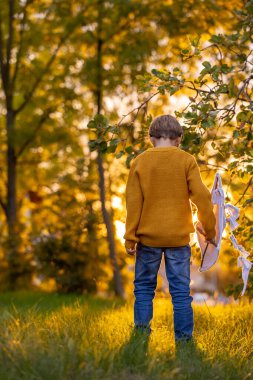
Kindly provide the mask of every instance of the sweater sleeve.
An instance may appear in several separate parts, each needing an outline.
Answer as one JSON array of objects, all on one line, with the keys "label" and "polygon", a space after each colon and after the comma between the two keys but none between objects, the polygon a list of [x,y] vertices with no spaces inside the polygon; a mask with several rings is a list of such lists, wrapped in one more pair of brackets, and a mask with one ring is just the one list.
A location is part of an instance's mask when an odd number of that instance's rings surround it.
[{"label": "sweater sleeve", "polygon": [[125,248],[134,248],[139,239],[136,235],[136,233],[141,215],[142,208],[143,204],[143,196],[139,180],[139,177],[136,168],[136,160],[134,160],[130,168],[127,182],[126,187],[126,216],[125,229],[125,233],[123,237],[125,240]]},{"label": "sweater sleeve", "polygon": [[215,238],[216,233],[215,229],[216,219],[213,210],[213,205],[211,199],[211,193],[202,181],[200,170],[195,158],[192,156],[187,172],[187,178],[190,200],[195,204],[198,210],[197,213],[198,218],[202,225],[205,231],[207,239],[211,239]]}]

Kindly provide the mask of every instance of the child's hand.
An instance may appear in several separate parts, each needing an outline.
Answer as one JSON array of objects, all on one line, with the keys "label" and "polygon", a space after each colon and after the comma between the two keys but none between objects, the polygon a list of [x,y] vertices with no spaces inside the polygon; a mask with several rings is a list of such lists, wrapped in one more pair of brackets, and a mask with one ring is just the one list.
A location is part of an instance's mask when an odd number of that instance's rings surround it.
[{"label": "child's hand", "polygon": [[205,236],[206,236],[206,234],[204,230],[202,229],[197,225],[196,228],[198,232]]},{"label": "child's hand", "polygon": [[[216,247],[217,247],[217,245],[214,238],[212,239],[205,239],[206,244],[207,243],[212,244]],[[198,226],[197,227],[198,233],[199,231],[202,235],[206,236],[206,235],[205,231]]]},{"label": "child's hand", "polygon": [[135,248],[131,249],[132,248],[126,248],[127,255],[128,253],[129,255],[134,256],[134,255],[136,251],[136,249]]},{"label": "child's hand", "polygon": [[217,245],[214,239],[211,239],[207,240],[206,238],[205,242],[208,243],[213,244],[216,248],[217,246]]}]

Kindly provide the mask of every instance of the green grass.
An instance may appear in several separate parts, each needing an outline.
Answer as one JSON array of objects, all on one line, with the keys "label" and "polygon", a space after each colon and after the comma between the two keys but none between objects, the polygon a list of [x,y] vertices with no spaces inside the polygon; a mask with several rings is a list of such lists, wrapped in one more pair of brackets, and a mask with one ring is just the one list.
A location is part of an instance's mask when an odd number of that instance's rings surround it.
[{"label": "green grass", "polygon": [[253,305],[240,306],[236,305],[211,307],[201,306],[194,306],[195,322],[195,344],[183,346],[176,350],[174,343],[171,306],[169,299],[156,299],[154,305],[153,331],[149,339],[142,335],[136,336],[132,335],[133,319],[133,302],[124,303],[117,300],[105,300],[94,297],[60,296],[55,294],[27,293],[0,293],[0,379],[58,380],[67,379],[115,379],[119,380],[166,379],[237,379],[244,380],[253,379],[253,332]]}]

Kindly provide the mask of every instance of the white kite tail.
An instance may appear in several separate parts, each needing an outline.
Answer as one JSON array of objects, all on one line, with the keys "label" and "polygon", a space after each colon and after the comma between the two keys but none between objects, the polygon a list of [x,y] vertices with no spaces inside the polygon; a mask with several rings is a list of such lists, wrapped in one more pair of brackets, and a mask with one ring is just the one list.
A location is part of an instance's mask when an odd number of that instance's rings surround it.
[{"label": "white kite tail", "polygon": [[[244,285],[243,289],[241,293],[241,296],[243,296],[246,290],[248,281],[249,273],[253,264],[250,260],[246,258],[251,254],[245,250],[243,246],[238,244],[236,239],[233,233],[231,232],[230,238],[232,242],[235,249],[239,252],[239,256],[237,262],[239,267],[243,268],[242,269],[242,277]],[[239,218],[240,210],[240,209],[233,205],[228,203],[229,204],[225,204],[225,208],[229,213],[229,217],[225,220],[230,224],[230,228],[232,232],[239,225],[238,224],[237,219]]]},{"label": "white kite tail", "polygon": [[[222,237],[223,231],[226,225],[225,213],[224,208],[224,202],[225,196],[223,191],[221,178],[218,172],[217,172],[215,176],[215,178],[213,186],[211,193],[211,199],[213,204],[216,211],[217,218],[216,222],[216,235],[215,240],[217,245],[217,249],[220,250],[220,248]],[[217,227],[218,225],[219,227],[218,229]]]}]

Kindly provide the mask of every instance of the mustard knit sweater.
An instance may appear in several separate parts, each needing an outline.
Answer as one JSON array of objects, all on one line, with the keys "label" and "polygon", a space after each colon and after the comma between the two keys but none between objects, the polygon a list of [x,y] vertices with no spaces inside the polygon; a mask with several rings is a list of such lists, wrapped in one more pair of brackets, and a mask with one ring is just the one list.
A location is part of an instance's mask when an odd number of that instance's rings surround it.
[{"label": "mustard knit sweater", "polygon": [[143,152],[132,161],[126,186],[126,210],[125,233],[123,237],[125,240],[125,247],[130,248],[134,248],[136,243],[140,241],[142,244],[155,247],[175,247],[189,244],[190,240],[190,233],[195,231],[192,220],[191,200],[197,207],[197,215],[207,235],[208,240],[215,237],[215,217],[211,200],[211,194],[202,181],[198,165],[195,158],[190,154],[175,146],[169,147],[152,147]]}]

